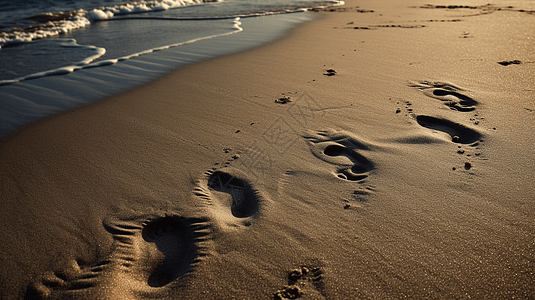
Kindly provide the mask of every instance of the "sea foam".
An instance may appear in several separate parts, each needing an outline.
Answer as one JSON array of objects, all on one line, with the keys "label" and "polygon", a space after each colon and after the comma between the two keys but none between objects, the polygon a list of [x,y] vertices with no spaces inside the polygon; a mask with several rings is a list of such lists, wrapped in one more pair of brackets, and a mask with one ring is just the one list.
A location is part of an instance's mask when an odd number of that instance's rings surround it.
[{"label": "sea foam", "polygon": [[91,68],[114,64],[118,62],[127,60],[154,52],[168,49],[205,40],[229,35],[243,31],[243,28],[240,27],[241,23],[239,17],[233,19],[233,30],[224,33],[200,37],[183,42],[153,48],[142,51],[117,58],[91,63],[91,62],[105,54],[106,49],[92,46],[79,46],[74,39],[67,40],[61,44],[65,47],[80,47],[91,48],[96,52],[92,55],[75,64],[32,74],[8,80],[0,80],[0,86],[12,84],[18,82],[34,79],[47,76],[68,74],[81,69],[87,68]]},{"label": "sea foam", "polygon": [[90,11],[82,9],[70,12],[44,13],[28,18],[38,20],[43,23],[23,29],[14,29],[9,32],[0,32],[0,49],[5,46],[15,44],[30,42],[34,40],[47,38],[56,36],[81,28],[88,26],[94,21],[109,19],[117,15],[122,15],[166,10],[191,5],[196,5],[211,2],[219,2],[208,0],[154,0],[148,1],[131,2],[110,7],[106,7],[96,8]]}]

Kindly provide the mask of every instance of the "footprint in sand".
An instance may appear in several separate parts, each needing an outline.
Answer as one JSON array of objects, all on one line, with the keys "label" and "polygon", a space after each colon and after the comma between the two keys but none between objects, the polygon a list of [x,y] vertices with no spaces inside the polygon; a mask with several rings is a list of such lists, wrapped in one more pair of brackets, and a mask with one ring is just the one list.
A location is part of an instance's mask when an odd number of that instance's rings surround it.
[{"label": "footprint in sand", "polygon": [[452,142],[463,144],[471,144],[477,142],[482,136],[480,133],[463,125],[444,119],[429,116],[421,115],[416,116],[416,120],[419,125],[430,129],[439,131],[444,132],[450,135]]},{"label": "footprint in sand", "polygon": [[333,173],[339,178],[350,181],[359,181],[368,177],[370,171],[375,168],[374,163],[358,152],[370,150],[370,147],[356,138],[351,136],[351,134],[341,131],[328,130],[330,131],[311,132],[304,136],[308,143],[313,154],[320,159],[337,166],[337,170]]},{"label": "footprint in sand", "polygon": [[317,299],[326,299],[323,278],[323,271],[320,267],[303,266],[293,270],[288,273],[288,284],[273,294],[274,298],[279,300],[292,299],[296,299],[306,294],[308,298]]},{"label": "footprint in sand", "polygon": [[158,293],[159,289],[173,282],[188,273],[204,254],[202,250],[202,243],[209,231],[207,220],[186,218],[170,215],[144,221],[139,220],[113,221],[104,225],[106,230],[111,233],[113,238],[111,254],[99,263],[91,266],[81,266],[77,261],[72,261],[70,267],[63,271],[47,274],[29,288],[26,299],[132,299],[140,293],[149,295]]},{"label": "footprint in sand", "polygon": [[206,178],[199,181],[197,186],[194,191],[195,195],[201,197],[214,217],[222,228],[245,226],[251,225],[250,221],[259,214],[261,202],[265,199],[258,190],[254,188],[244,174],[230,168],[225,168],[226,172],[217,170],[216,172],[212,170],[205,173]]},{"label": "footprint in sand", "polygon": [[435,82],[423,81],[418,83],[411,83],[409,86],[417,88],[423,92],[426,96],[437,99],[443,101],[445,105],[449,106],[452,110],[456,110],[462,112],[467,112],[475,110],[475,106],[479,103],[471,98],[467,96],[462,94],[463,89],[452,84],[440,82]]}]

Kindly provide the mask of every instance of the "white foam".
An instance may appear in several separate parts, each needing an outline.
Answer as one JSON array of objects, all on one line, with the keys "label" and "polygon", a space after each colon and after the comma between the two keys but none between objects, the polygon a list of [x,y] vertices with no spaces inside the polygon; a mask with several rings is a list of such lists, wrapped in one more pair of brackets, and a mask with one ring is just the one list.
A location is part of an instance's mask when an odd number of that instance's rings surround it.
[{"label": "white foam", "polygon": [[[70,12],[71,17],[65,20],[51,21],[41,25],[38,29],[19,30],[11,32],[0,32],[0,49],[6,45],[30,42],[34,40],[52,37],[67,33],[73,30],[88,26],[94,21],[99,21],[113,18],[118,15],[123,15],[156,11],[162,11],[192,5],[196,5],[214,2],[221,2],[224,0],[144,0],[137,2],[131,2],[111,7],[103,7],[94,9],[88,12],[82,9]],[[278,14],[281,12],[267,12],[263,13],[256,13],[248,15],[237,15],[234,17],[252,17]],[[337,6],[344,5],[345,1],[332,0],[333,4],[328,6]],[[307,11],[308,7],[299,9],[286,11],[286,13]],[[41,14],[51,16],[65,14],[61,12],[57,14],[47,13]]]},{"label": "white foam", "polygon": [[25,30],[15,31],[8,33],[4,32],[0,33],[0,48],[5,45],[29,42],[34,40],[57,36],[66,33],[75,29],[82,28],[87,26],[91,23],[86,17],[76,16],[68,20],[54,21],[55,22],[50,21],[42,25],[39,30],[31,31]]},{"label": "white foam", "polygon": [[86,50],[93,54],[88,56],[72,65],[53,69],[28,75],[13,79],[7,80],[0,80],[0,86],[11,84],[17,82],[34,79],[47,76],[68,74],[85,67],[86,66],[106,53],[106,49],[100,47],[80,45],[73,39],[66,39],[64,40],[51,40],[50,42],[60,43],[59,44],[61,47],[70,48],[78,48]]},{"label": "white foam", "polygon": [[115,15],[110,11],[107,11],[105,12],[99,9],[93,9],[93,10],[87,13],[86,17],[90,20],[102,20],[111,18]]},{"label": "white foam", "polygon": [[233,22],[233,26],[235,30],[229,32],[202,37],[201,37],[184,42],[153,48],[118,58],[92,63],[95,59],[105,54],[105,49],[92,46],[79,46],[74,39],[65,41],[64,45],[68,47],[88,47],[96,49],[96,54],[85,59],[75,65],[67,66],[33,74],[9,80],[0,81],[0,86],[12,84],[18,82],[34,79],[47,76],[67,74],[85,68],[91,68],[115,64],[120,61],[130,60],[130,59],[158,51],[193,43],[200,41],[229,35],[243,31],[241,27],[240,17],[236,17]]},{"label": "white foam", "polygon": [[[0,49],[6,45],[30,42],[34,40],[52,37],[69,32],[73,30],[85,27],[90,25],[92,21],[98,21],[112,18],[117,15],[121,15],[166,10],[185,6],[202,4],[208,2],[218,2],[220,1],[197,0],[151,0],[149,1],[131,2],[126,4],[118,5],[111,7],[104,7],[92,10],[88,12],[82,9],[71,12],[72,16],[67,19],[56,21],[50,21],[41,25],[37,28],[22,30],[18,30],[11,32],[0,32]],[[61,12],[57,14],[47,13],[41,14],[50,16],[64,14]]]}]

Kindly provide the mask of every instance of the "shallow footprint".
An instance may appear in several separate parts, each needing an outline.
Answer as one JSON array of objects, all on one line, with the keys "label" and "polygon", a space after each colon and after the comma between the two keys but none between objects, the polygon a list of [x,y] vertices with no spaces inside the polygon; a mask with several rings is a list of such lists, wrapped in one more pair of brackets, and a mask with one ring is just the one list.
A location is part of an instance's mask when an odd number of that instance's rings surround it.
[{"label": "shallow footprint", "polygon": [[415,87],[422,91],[426,96],[440,100],[444,102],[448,106],[452,109],[462,112],[467,112],[475,110],[475,106],[478,105],[478,102],[471,98],[461,93],[464,90],[452,84],[440,82],[436,82],[422,81],[422,82],[410,85],[411,87]]},{"label": "shallow footprint", "polygon": [[176,215],[170,215],[147,220],[143,223],[139,220],[123,220],[115,221],[104,224],[105,229],[112,234],[113,240],[111,254],[99,263],[88,266],[81,266],[75,261],[64,271],[47,274],[43,276],[34,284],[29,287],[26,299],[129,299],[139,293],[158,293],[152,288],[160,288],[167,285],[188,273],[203,255],[201,243],[209,233],[207,220],[201,219],[184,218]]},{"label": "shallow footprint", "polygon": [[360,141],[349,133],[341,131],[337,131],[329,130],[330,131],[311,132],[305,137],[313,154],[320,159],[331,164],[339,166],[335,172],[336,176],[342,179],[350,181],[359,181],[368,177],[369,172],[375,168],[374,163],[357,151],[362,150],[370,150],[371,147]]},{"label": "shallow footprint", "polygon": [[417,123],[421,126],[431,129],[439,131],[444,132],[450,135],[452,141],[456,143],[466,144],[470,144],[475,142],[481,139],[482,135],[476,131],[465,126],[445,119],[438,118],[422,115],[416,117]]},{"label": "shallow footprint", "polygon": [[212,212],[215,219],[219,221],[220,225],[235,227],[241,225],[250,225],[250,219],[258,215],[260,211],[260,205],[264,198],[258,190],[253,187],[249,181],[245,178],[244,174],[241,174],[236,170],[231,171],[229,167],[229,172],[217,171],[209,171],[205,174],[208,180],[200,180],[194,192],[198,196],[205,200],[206,205]]},{"label": "shallow footprint", "polygon": [[303,295],[307,295],[307,298],[318,299],[326,299],[325,290],[325,286],[323,281],[324,273],[320,267],[302,266],[289,272],[288,277],[288,284],[273,294],[274,298],[280,300],[291,299],[295,299],[299,298]]}]

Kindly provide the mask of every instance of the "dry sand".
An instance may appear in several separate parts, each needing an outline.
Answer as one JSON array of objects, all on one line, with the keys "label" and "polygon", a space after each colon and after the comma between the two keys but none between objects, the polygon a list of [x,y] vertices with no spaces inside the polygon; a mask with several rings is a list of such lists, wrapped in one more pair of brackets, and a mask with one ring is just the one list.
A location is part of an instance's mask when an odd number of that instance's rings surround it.
[{"label": "dry sand", "polygon": [[0,292],[1,299],[231,299],[271,299],[278,296],[308,299],[420,299],[424,298],[529,299],[535,297],[535,52],[535,14],[521,10],[534,9],[504,2],[486,7],[486,1],[461,1],[472,8],[421,7],[426,1],[347,1],[344,7],[316,13],[322,18],[299,27],[281,40],[247,52],[214,59],[182,68],[149,84],[92,105],[40,121],[26,129],[3,140],[0,146],[1,245]]}]

